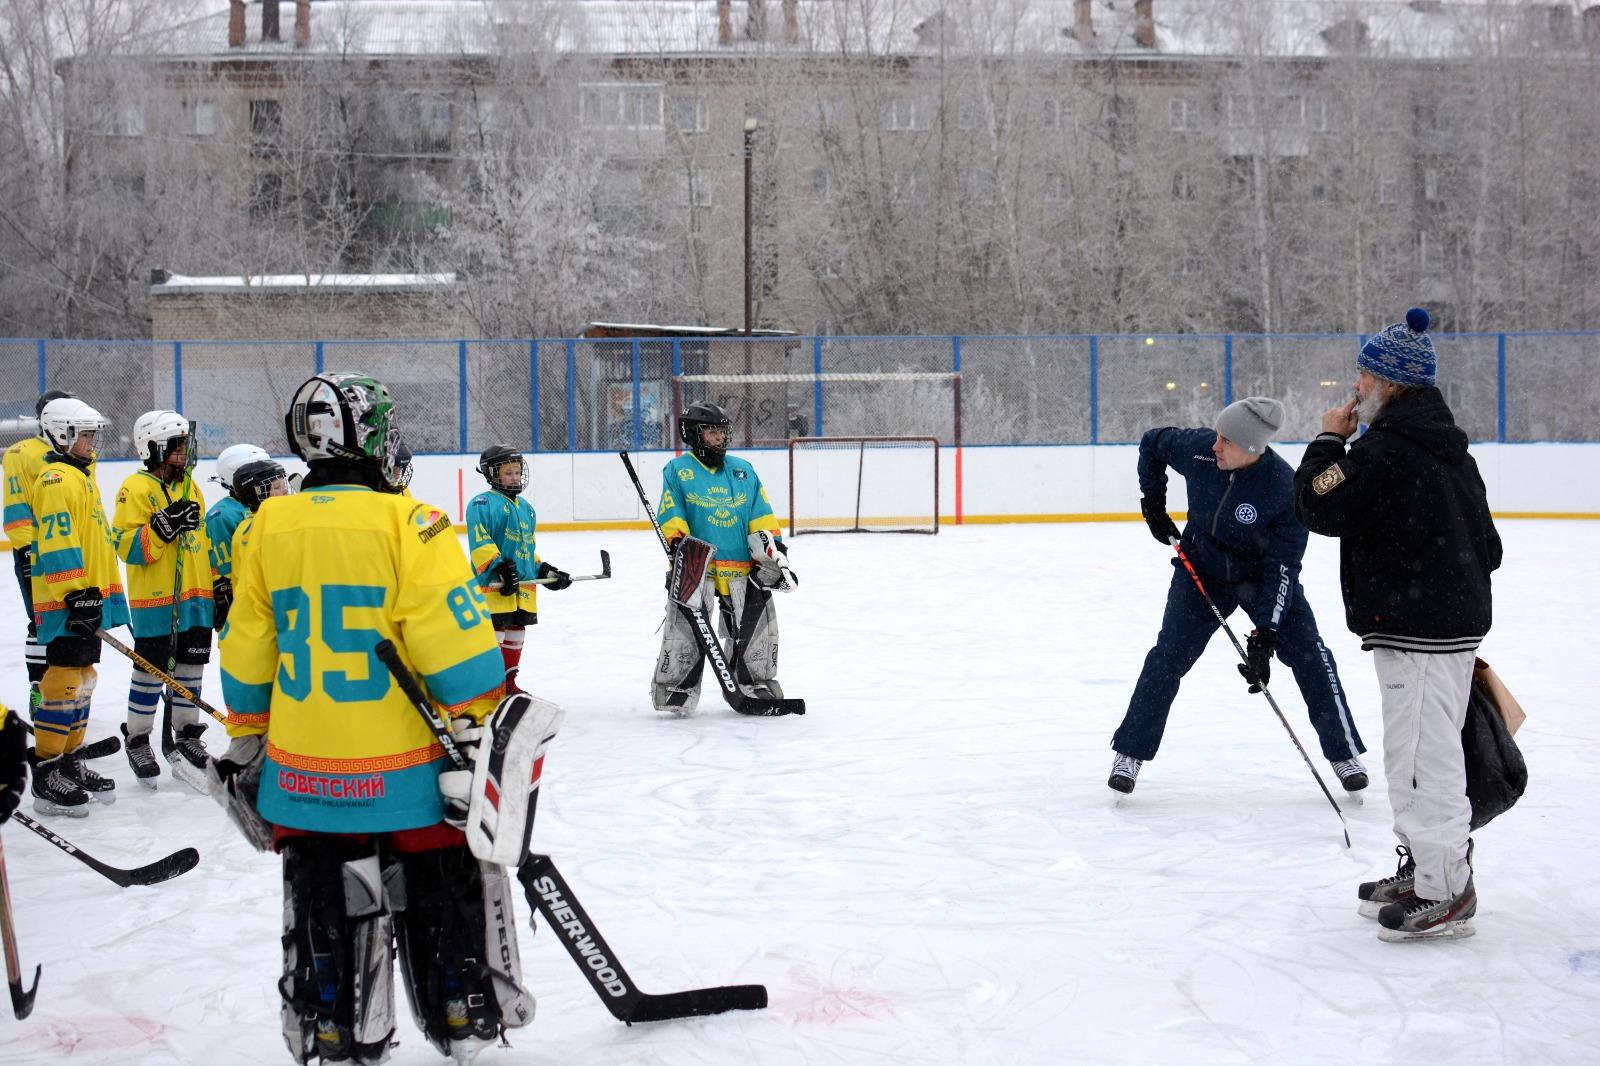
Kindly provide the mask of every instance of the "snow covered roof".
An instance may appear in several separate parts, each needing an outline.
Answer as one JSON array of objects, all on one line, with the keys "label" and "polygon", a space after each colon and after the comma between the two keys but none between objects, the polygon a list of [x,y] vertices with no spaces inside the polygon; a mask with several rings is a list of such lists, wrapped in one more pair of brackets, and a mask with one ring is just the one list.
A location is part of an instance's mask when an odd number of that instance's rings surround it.
[{"label": "snow covered roof", "polygon": [[766,0],[766,40],[750,40],[745,33],[747,2],[734,0],[732,42],[719,45],[717,0],[315,0],[308,50],[293,48],[294,0],[280,3],[280,41],[262,41],[259,0],[247,7],[245,45],[227,48],[227,0],[189,0],[194,17],[153,40],[151,51],[174,56],[296,56],[339,54],[430,56],[489,56],[506,50],[613,56],[696,56],[842,54],[932,55],[943,47],[947,53],[1220,57],[1240,55],[1315,57],[1336,53],[1343,24],[1368,54],[1398,58],[1445,58],[1481,55],[1485,46],[1518,33],[1536,32],[1545,48],[1585,51],[1580,17],[1599,21],[1600,2],[1583,8],[1584,0],[1513,4],[1497,0],[1153,0],[1154,47],[1141,47],[1135,39],[1135,0],[1093,0],[1090,6],[1096,38],[1091,46],[1077,39],[1075,0],[879,0],[799,0],[797,42],[785,41],[781,0]]},{"label": "snow covered roof", "polygon": [[231,292],[303,291],[312,289],[331,290],[394,291],[431,291],[455,287],[458,279],[454,273],[429,274],[312,274],[237,276],[200,276],[168,275],[165,281],[151,284],[152,295]]}]

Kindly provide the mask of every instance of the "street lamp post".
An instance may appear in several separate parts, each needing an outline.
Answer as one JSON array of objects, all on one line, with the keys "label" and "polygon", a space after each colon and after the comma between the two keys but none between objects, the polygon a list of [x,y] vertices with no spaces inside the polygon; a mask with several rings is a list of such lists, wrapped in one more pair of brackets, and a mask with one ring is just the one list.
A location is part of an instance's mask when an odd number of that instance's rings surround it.
[{"label": "street lamp post", "polygon": [[[746,338],[744,349],[744,371],[747,376],[754,370],[749,338],[752,334],[753,322],[752,164],[753,160],[753,138],[759,123],[754,116],[746,116],[743,126],[744,255],[744,331]],[[750,385],[744,386],[744,441],[749,442],[752,438],[752,398]]]}]

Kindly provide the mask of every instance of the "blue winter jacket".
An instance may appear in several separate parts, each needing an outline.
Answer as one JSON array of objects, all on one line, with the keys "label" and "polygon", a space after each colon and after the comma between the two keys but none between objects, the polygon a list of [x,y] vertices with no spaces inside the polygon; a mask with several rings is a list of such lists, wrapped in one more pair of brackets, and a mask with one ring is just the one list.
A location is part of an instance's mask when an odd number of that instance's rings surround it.
[{"label": "blue winter jacket", "polygon": [[1253,616],[1268,619],[1267,628],[1276,629],[1298,593],[1298,576],[1309,533],[1295,514],[1294,469],[1269,447],[1256,463],[1236,471],[1220,471],[1211,449],[1217,437],[1213,430],[1170,428],[1151,429],[1141,438],[1138,471],[1142,495],[1165,495],[1168,467],[1185,478],[1189,503],[1188,519],[1182,534],[1182,548],[1206,583],[1256,584]]}]

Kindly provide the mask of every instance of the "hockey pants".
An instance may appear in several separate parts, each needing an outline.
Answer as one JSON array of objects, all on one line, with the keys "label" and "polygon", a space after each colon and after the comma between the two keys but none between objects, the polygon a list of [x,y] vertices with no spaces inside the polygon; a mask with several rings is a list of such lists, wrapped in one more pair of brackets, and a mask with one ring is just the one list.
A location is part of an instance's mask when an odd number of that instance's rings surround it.
[{"label": "hockey pants", "polygon": [[[1185,570],[1175,568],[1156,645],[1148,654],[1123,721],[1112,739],[1115,751],[1146,761],[1155,758],[1181,680],[1197,661],[1219,626]],[[1276,659],[1290,667],[1320,741],[1322,753],[1330,762],[1352,758],[1365,750],[1350,713],[1332,654],[1321,641],[1310,605],[1298,584],[1277,631]],[[1208,592],[1225,619],[1243,604],[1255,604],[1257,587],[1249,584],[1208,583]],[[1251,614],[1252,621],[1259,626],[1263,620]]]},{"label": "hockey pants", "polygon": [[[713,578],[703,581],[698,607],[721,621],[721,644],[742,692],[757,698],[781,698],[781,689],[775,679],[778,663],[779,633],[772,593],[753,585],[746,577],[729,578],[729,594],[717,595]],[[653,705],[657,710],[689,715],[697,708],[705,662],[695,631],[677,603],[668,601],[662,642],[652,686]]]}]

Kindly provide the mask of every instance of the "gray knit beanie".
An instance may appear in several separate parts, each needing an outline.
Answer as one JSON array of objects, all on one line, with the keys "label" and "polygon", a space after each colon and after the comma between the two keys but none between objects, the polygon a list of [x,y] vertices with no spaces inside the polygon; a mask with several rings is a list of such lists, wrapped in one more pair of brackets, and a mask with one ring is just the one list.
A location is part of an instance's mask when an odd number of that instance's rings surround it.
[{"label": "gray knit beanie", "polygon": [[1252,454],[1260,454],[1283,424],[1285,412],[1284,405],[1277,400],[1265,397],[1252,396],[1234,402],[1223,409],[1218,416],[1214,427],[1216,432]]}]

